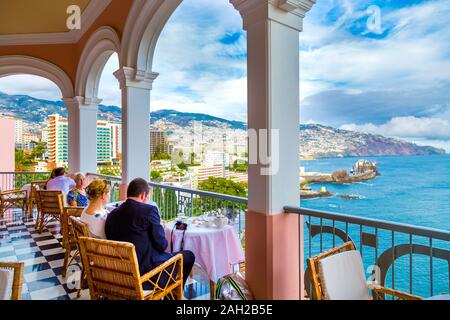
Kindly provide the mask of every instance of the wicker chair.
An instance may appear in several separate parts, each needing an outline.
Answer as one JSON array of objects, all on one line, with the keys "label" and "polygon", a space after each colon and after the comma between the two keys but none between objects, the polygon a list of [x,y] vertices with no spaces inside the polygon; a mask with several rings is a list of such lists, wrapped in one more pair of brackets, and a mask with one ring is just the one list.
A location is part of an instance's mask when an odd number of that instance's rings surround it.
[{"label": "wicker chair", "polygon": [[15,208],[17,207],[21,208],[24,214],[28,211],[28,194],[26,190],[17,190],[1,191],[0,189],[0,217],[3,217],[4,213],[9,209]]},{"label": "wicker chair", "polygon": [[[89,237],[90,235],[89,228],[88,230],[88,225],[83,222],[78,218],[73,215],[68,217],[69,221],[78,250],[78,252],[79,256],[81,252],[79,243],[79,239],[82,237]],[[83,262],[81,266],[82,268],[80,276],[80,282],[79,280],[80,285],[79,289],[77,291],[77,297],[81,297],[81,290],[86,287],[87,283],[87,281],[84,269]]]},{"label": "wicker chair", "polygon": [[24,263],[8,263],[0,262],[0,269],[13,270],[14,272],[12,286],[11,300],[21,300],[23,277]]},{"label": "wicker chair", "polygon": [[[83,263],[86,272],[91,299],[136,300],[159,300],[164,297],[169,299],[178,300],[183,300],[183,259],[181,254],[177,255],[158,267],[144,275],[140,277],[137,258],[134,245],[130,243],[112,241],[81,237],[79,241]],[[154,288],[150,291],[144,291],[143,286],[146,282]],[[160,284],[160,278],[166,275],[168,280],[164,285]]]},{"label": "wicker chair", "polygon": [[36,228],[40,234],[46,225],[50,222],[56,220],[60,221],[63,213],[64,207],[64,203],[63,199],[64,195],[62,191],[56,191],[38,190],[38,215],[36,223]]},{"label": "wicker chair", "polygon": [[[400,300],[421,300],[420,297],[376,285],[367,285],[362,260],[360,253],[356,250],[353,242],[347,242],[347,243],[318,255],[308,259],[307,262],[312,286],[313,296],[314,300],[365,300],[374,299],[383,300],[385,295],[389,295]],[[369,289],[372,293],[372,298],[368,294]]]},{"label": "wicker chair", "polygon": [[[65,207],[62,214],[61,219],[62,244],[65,250],[65,255],[63,267],[62,272],[62,276],[66,278],[67,268],[79,254],[76,241],[69,217],[80,217],[84,209],[83,207]],[[71,253],[74,248],[76,250],[75,254],[71,257]]]},{"label": "wicker chair", "polygon": [[29,211],[30,217],[32,217],[34,208],[35,206],[38,210],[38,193],[37,195],[38,190],[45,190],[46,188],[47,181],[32,181],[31,184],[30,193],[28,201],[29,205]]}]

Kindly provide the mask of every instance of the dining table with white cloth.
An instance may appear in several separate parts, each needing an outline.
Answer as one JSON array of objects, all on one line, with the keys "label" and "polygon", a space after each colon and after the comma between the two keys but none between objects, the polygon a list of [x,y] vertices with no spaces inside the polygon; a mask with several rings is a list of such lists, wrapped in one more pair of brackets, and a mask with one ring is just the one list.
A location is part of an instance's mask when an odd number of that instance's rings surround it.
[{"label": "dining table with white cloth", "polygon": [[183,250],[188,250],[193,252],[195,256],[195,262],[206,271],[211,281],[215,283],[222,277],[231,273],[232,265],[238,264],[244,260],[244,253],[236,231],[234,227],[230,225],[226,225],[221,228],[213,227],[198,226],[194,224],[188,224],[186,231],[174,229],[175,221],[165,223],[165,234],[169,244],[167,250],[169,253],[173,245],[172,252],[176,252],[180,251],[184,232],[184,241]]},{"label": "dining table with white cloth", "polygon": [[[224,276],[230,274],[232,266],[243,261],[244,257],[243,249],[235,228],[231,225],[226,225],[220,228],[200,226],[193,223],[188,223],[188,227],[184,235],[184,241],[183,250],[189,250],[193,252],[195,256],[195,261],[208,275],[211,281],[215,282]],[[167,222],[162,221],[166,238],[168,242],[167,252],[177,252],[181,250],[181,245],[183,237],[183,231],[174,229],[176,221]],[[122,204],[123,200],[106,204],[106,209],[110,212]],[[151,205],[158,206],[152,200]]]}]

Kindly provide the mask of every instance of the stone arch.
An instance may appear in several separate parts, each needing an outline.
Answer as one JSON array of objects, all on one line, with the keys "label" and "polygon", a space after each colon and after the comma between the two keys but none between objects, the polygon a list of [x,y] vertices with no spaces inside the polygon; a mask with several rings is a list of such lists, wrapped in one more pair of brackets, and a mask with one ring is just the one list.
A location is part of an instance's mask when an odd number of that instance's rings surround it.
[{"label": "stone arch", "polygon": [[74,95],[73,83],[65,72],[57,66],[47,61],[33,57],[27,56],[14,55],[12,56],[0,56],[0,77],[10,76],[8,75],[26,74],[40,76],[54,82],[59,88],[62,94],[62,98],[72,98]]},{"label": "stone arch", "polygon": [[120,40],[115,29],[105,26],[98,29],[88,40],[84,48],[79,61],[77,72],[75,90],[76,96],[85,97],[86,101],[93,100],[97,100],[100,79],[104,68],[111,55],[115,53],[119,54],[119,62],[120,60]]},{"label": "stone arch", "polygon": [[177,7],[181,4],[182,0],[136,0],[131,10],[126,24],[122,41],[122,48],[121,52],[123,60],[121,66],[131,67],[136,70],[136,77],[139,81],[139,77],[152,72],[152,66],[154,53],[157,41],[165,25]]}]

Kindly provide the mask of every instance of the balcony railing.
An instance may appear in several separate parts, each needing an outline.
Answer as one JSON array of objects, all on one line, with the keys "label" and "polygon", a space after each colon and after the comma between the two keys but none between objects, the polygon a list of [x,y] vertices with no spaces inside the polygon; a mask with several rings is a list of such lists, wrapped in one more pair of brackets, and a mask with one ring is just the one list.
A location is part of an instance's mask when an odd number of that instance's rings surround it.
[{"label": "balcony railing", "polygon": [[[316,211],[293,207],[286,207],[284,212],[302,215],[304,222],[304,263],[306,259],[351,240],[361,253],[368,277],[368,281],[374,281],[382,285],[414,294],[424,297],[447,293],[450,291],[450,232],[446,231],[353,216]],[[308,269],[305,273],[305,282],[306,290],[311,298],[310,283]]]},{"label": "balcony railing", "polygon": [[[382,285],[421,296],[426,297],[450,292],[450,231],[433,229],[386,221],[332,213],[315,211],[296,207],[286,207],[284,212],[302,215],[304,226],[304,266],[306,259],[347,241],[353,241],[361,253],[369,281],[375,281]],[[218,212],[228,216],[242,239],[244,238],[245,222],[245,211],[247,207],[247,199],[220,194],[165,185],[149,182],[153,190],[153,200],[158,204],[163,220],[174,220],[178,215],[193,216]],[[5,172],[0,174],[0,183],[19,188],[25,184],[35,180],[44,180],[48,178],[48,173]],[[111,186],[111,201],[119,201],[121,177],[97,174],[87,174],[88,180],[97,179],[105,179]],[[309,277],[306,269],[305,276],[306,292],[311,296]]]},{"label": "balcony railing", "polygon": [[[218,214],[222,214],[229,218],[230,224],[234,225],[241,240],[243,239],[245,226],[245,217],[244,213],[247,208],[247,199],[239,197],[198,190],[195,190],[149,182],[149,184],[152,188],[152,200],[158,205],[162,219],[168,221],[173,220],[179,216],[184,216],[191,217],[203,215]],[[111,186],[111,201],[119,201],[119,190],[121,178],[120,177],[97,174],[86,174],[89,179],[97,178],[107,180]]]},{"label": "balcony railing", "polygon": [[30,183],[33,181],[41,181],[49,179],[50,173],[48,172],[0,172],[0,190],[14,190],[21,189],[25,185]]}]

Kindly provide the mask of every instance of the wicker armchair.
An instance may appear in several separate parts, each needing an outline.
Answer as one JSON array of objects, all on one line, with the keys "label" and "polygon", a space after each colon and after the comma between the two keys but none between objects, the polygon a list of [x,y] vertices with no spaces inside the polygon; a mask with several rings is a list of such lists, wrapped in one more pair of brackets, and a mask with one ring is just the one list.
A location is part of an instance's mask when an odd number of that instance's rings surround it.
[{"label": "wicker armchair", "polygon": [[[89,237],[90,235],[88,227],[88,225],[83,222],[77,217],[73,215],[68,217],[69,221],[77,247],[78,251],[77,252],[79,256],[81,252],[79,243],[79,239],[82,237]],[[86,287],[87,280],[86,277],[84,267],[82,262],[82,268],[80,276],[80,282],[79,280],[80,285],[79,289],[77,291],[77,297],[81,297],[81,290]]]},{"label": "wicker armchair", "polygon": [[[65,251],[65,255],[63,267],[62,272],[62,276],[65,277],[67,272],[68,267],[79,254],[76,240],[74,234],[73,229],[69,220],[69,217],[80,217],[84,209],[83,207],[65,207],[62,214],[61,218],[61,222],[62,244]],[[71,252],[75,249],[76,251],[72,257]]]},{"label": "wicker armchair", "polygon": [[[134,245],[130,243],[112,241],[81,237],[79,241],[83,263],[86,273],[91,299],[136,300],[159,300],[164,297],[169,299],[178,300],[183,300],[183,259],[181,254],[177,255],[158,267],[144,275],[140,277],[137,258]],[[144,291],[143,286],[146,282],[154,288],[149,291]],[[168,277],[164,284],[160,284],[161,277]]]},{"label": "wicker armchair", "polygon": [[32,217],[34,208],[35,206],[38,210],[39,209],[38,204],[38,196],[37,192],[40,190],[45,190],[46,188],[47,181],[35,181],[31,182],[30,194],[28,199],[29,207],[29,211],[30,217]]},{"label": "wicker armchair", "polygon": [[28,194],[26,190],[17,190],[1,191],[0,189],[0,217],[3,217],[4,213],[9,209],[15,208],[17,207],[21,208],[24,214],[28,211]]},{"label": "wicker armchair", "polygon": [[12,285],[11,300],[21,300],[22,287],[23,281],[23,277],[24,263],[8,263],[0,262],[0,270],[4,269],[9,270],[13,270],[14,272]]},{"label": "wicker armchair", "polygon": [[56,191],[38,190],[38,216],[36,222],[36,228],[40,234],[46,225],[50,222],[56,220],[60,221],[63,213],[64,207],[64,203],[63,199],[64,195],[62,191]]},{"label": "wicker armchair", "polygon": [[[360,253],[356,250],[353,242],[348,242],[340,246],[313,257],[307,260],[312,287],[313,295],[314,300],[355,300],[384,299],[386,294],[401,300],[421,300],[420,297],[376,285],[367,285],[362,260]],[[368,294],[369,289],[372,293],[372,299]]]}]

